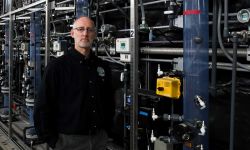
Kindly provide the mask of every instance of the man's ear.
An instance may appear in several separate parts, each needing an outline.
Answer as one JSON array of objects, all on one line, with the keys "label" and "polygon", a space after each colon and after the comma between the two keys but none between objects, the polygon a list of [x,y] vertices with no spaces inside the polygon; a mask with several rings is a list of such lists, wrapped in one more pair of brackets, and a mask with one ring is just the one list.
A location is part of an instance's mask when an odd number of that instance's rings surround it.
[{"label": "man's ear", "polygon": [[74,33],[73,29],[71,29],[70,34],[73,39],[74,37]]}]

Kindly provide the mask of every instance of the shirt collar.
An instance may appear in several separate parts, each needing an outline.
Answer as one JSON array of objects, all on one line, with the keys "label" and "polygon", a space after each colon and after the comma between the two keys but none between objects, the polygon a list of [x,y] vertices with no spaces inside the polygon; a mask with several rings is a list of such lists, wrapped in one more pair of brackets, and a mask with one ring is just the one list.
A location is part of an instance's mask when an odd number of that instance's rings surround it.
[{"label": "shirt collar", "polygon": [[73,49],[69,51],[69,54],[73,56],[75,60],[80,62],[80,63],[84,61],[90,62],[88,61],[93,62],[95,57],[95,56],[91,50],[89,54],[87,57],[81,54],[81,53],[74,49]]}]

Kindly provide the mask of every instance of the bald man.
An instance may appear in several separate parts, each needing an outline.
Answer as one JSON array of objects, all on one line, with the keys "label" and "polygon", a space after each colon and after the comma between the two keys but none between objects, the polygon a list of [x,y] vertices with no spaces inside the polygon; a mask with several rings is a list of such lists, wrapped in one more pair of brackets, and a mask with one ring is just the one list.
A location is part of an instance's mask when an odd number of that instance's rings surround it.
[{"label": "bald man", "polygon": [[105,150],[108,138],[108,134],[112,127],[113,123],[114,107],[113,94],[111,83],[111,73],[107,63],[95,56],[91,49],[93,41],[96,37],[96,31],[94,23],[89,17],[81,17],[74,21],[73,27],[70,33],[72,38],[74,39],[74,47],[69,52],[62,56],[57,58],[49,63],[46,67],[38,97],[35,102],[34,113],[34,125],[39,138],[47,142],[50,147],[56,150]]}]

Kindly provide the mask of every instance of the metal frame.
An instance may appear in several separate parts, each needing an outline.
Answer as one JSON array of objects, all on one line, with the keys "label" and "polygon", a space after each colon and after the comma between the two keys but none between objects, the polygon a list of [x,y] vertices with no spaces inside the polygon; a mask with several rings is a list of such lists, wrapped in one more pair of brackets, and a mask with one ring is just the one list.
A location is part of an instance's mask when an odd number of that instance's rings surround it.
[{"label": "metal frame", "polygon": [[[9,52],[8,50],[9,55],[8,70],[8,76],[9,92],[9,132],[8,130],[10,139],[12,136],[12,105],[13,101],[12,96],[13,98],[12,89],[13,73],[13,50],[12,52],[13,44],[13,33],[12,35],[13,27],[13,17],[12,13],[9,13],[9,19],[10,17],[9,24]],[[12,9],[12,4],[13,6],[12,0],[10,0],[9,10],[11,11]]]},{"label": "metal frame", "polygon": [[[11,10],[9,12],[0,16],[0,19],[4,19],[4,17],[8,17],[8,19],[9,25],[8,23],[9,30],[7,34],[8,34],[8,47],[9,45],[8,52],[8,59],[9,57],[8,64],[8,85],[9,91],[8,95],[9,103],[8,107],[9,111],[8,135],[11,140],[13,136],[12,121],[12,107],[13,99],[12,101],[13,94],[11,90],[12,89],[13,73],[13,37],[12,33],[13,29],[13,22],[15,14],[28,9],[39,5],[45,3],[46,22],[45,24],[46,34],[45,41],[46,45],[45,50],[46,65],[47,65],[49,56],[49,50],[50,48],[49,43],[50,39],[49,24],[49,19],[50,13],[49,15],[50,9],[49,0],[40,0],[24,7],[17,9],[13,11],[12,10],[13,5],[12,0],[10,0],[9,10]],[[31,13],[27,13],[25,15],[29,14]],[[7,24],[3,23],[1,23],[5,25]]]},{"label": "metal frame", "polygon": [[131,77],[130,75],[131,83],[130,82],[131,89],[130,87],[132,94],[131,92],[132,99],[130,115],[130,150],[137,150],[138,148],[138,140],[137,142],[138,134],[138,77],[139,51],[139,36],[138,29],[139,31],[138,18],[138,1],[136,0],[131,0],[130,3],[131,4],[130,8],[130,35],[132,39],[131,56],[132,63],[131,64]]},{"label": "metal frame", "polygon": [[16,14],[17,13],[28,9],[29,8],[34,7],[45,2],[46,1],[47,4],[47,0],[40,0],[40,1],[35,2],[31,4],[21,8],[19,8],[13,11],[11,11],[5,14],[0,16],[0,19],[7,16]]}]

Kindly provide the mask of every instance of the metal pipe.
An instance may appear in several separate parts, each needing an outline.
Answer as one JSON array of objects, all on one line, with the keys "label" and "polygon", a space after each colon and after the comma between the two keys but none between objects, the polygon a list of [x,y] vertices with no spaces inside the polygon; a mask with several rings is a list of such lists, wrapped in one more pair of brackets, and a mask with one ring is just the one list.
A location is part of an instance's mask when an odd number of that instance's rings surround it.
[{"label": "metal pipe", "polygon": [[74,10],[76,8],[74,7],[55,7],[56,12],[57,11],[68,10]]},{"label": "metal pipe", "polygon": [[[149,5],[160,3],[164,3],[167,1],[165,0],[157,0],[159,1],[148,2],[143,4],[144,6]],[[100,14],[116,11],[118,11],[118,9],[109,9],[111,10],[101,11]],[[122,7],[122,9],[128,9],[131,7],[129,6],[125,6],[127,7]],[[138,8],[140,5],[137,5]]]},{"label": "metal pipe", "polygon": [[212,39],[212,63],[213,61],[212,65],[211,78],[211,91],[212,91],[211,93],[214,98],[216,95],[216,79],[217,69],[216,71],[217,64],[216,66],[217,60],[217,0],[213,0],[213,18]]},{"label": "metal pipe", "polygon": [[[156,62],[169,63],[173,63],[173,60],[171,59],[162,59],[146,58],[141,58],[140,61],[149,62]],[[217,62],[217,69],[228,70],[232,70],[232,65],[231,63]],[[237,71],[246,72],[250,72],[250,71],[245,69],[239,68],[237,68]],[[212,68],[211,65],[212,67],[212,62],[209,62],[209,66],[210,70]],[[250,68],[250,65],[249,66]]]},{"label": "metal pipe", "polygon": [[[147,47],[142,47],[140,50],[141,53],[144,54],[158,54],[175,55],[183,55],[183,48],[170,48],[164,47],[166,48],[161,48],[151,47],[153,48]],[[241,49],[239,49],[237,55],[239,57],[246,57],[247,53],[245,48]],[[223,51],[220,49],[218,49],[217,52],[217,56],[225,56]],[[233,49],[229,49],[227,50],[229,54],[232,54],[233,53]],[[212,49],[209,49],[209,54],[211,57],[212,53]]]},{"label": "metal pipe", "polygon": [[[96,0],[96,33],[98,33],[99,25],[99,0]],[[95,53],[96,57],[98,54],[98,49],[99,45],[98,42],[96,42],[95,47],[96,48]]]},{"label": "metal pipe", "polygon": [[49,19],[50,15],[50,5],[49,0],[46,0],[45,9],[45,65],[46,67],[49,61],[50,47],[50,17]]},{"label": "metal pipe", "polygon": [[56,3],[58,5],[63,4],[74,1],[72,0],[67,0],[63,1]]},{"label": "metal pipe", "polygon": [[19,17],[29,15],[32,13],[43,10],[45,8],[38,8],[34,9],[32,9],[28,10],[32,12],[30,12],[19,15],[17,16]]},{"label": "metal pipe", "polygon": [[145,24],[146,23],[145,18],[145,14],[143,2],[144,1],[140,0],[141,16],[141,19],[142,23],[140,24]]},{"label": "metal pipe", "polygon": [[[9,14],[9,19],[10,17],[9,24],[9,52],[8,50],[9,54],[8,71],[8,80],[9,94],[8,92],[9,96],[9,128],[8,135],[9,133],[9,138],[12,138],[12,102],[13,104],[12,92],[13,70],[13,49],[12,51],[13,45],[13,15],[11,14]],[[9,9],[9,11],[12,11],[12,4],[13,6],[12,0],[10,0]]]},{"label": "metal pipe", "polygon": [[234,34],[233,37],[233,58],[232,75],[232,80],[231,97],[231,101],[230,118],[230,138],[229,149],[232,150],[234,149],[234,124],[235,118],[234,120],[235,116],[235,101],[236,85],[236,75],[237,69],[236,71],[237,67],[237,49],[238,39],[237,34]]},{"label": "metal pipe", "polygon": [[130,35],[132,39],[131,52],[131,58],[132,62],[131,63],[130,82],[132,99],[130,113],[130,150],[137,150],[138,148],[138,140],[137,142],[138,134],[138,77],[139,51],[139,42],[138,15],[137,9],[138,7],[138,1],[136,0],[130,0],[130,26],[131,32],[130,30]]},{"label": "metal pipe", "polygon": [[[123,103],[123,107],[124,115],[125,113],[127,107],[127,103],[126,105],[128,96],[128,90],[129,86],[128,85],[128,81],[129,77],[128,64],[125,64],[124,67],[124,86],[123,93],[124,91],[123,97],[124,95],[123,100],[124,100]],[[124,127],[123,129],[124,139],[127,139],[127,129]],[[128,116],[125,115],[123,117],[123,121],[125,126],[127,122],[127,121],[126,117]],[[128,145],[127,144],[126,142],[123,142],[124,149],[126,150]]]},{"label": "metal pipe", "polygon": [[12,15],[21,11],[25,10],[29,8],[34,7],[43,3],[48,0],[40,0],[38,1],[37,1],[29,5],[25,6],[21,8],[19,8],[13,11],[11,11],[5,14],[0,16],[0,19],[7,16]]},{"label": "metal pipe", "polygon": [[[145,83],[145,87],[148,91],[150,87],[150,75],[151,77],[150,72],[151,72],[150,67],[150,63],[147,61],[145,67],[146,73],[146,77],[144,78],[146,78]],[[151,57],[147,54],[146,58],[147,56],[147,59],[148,59]]]},{"label": "metal pipe", "polygon": [[129,20],[129,18],[124,10],[113,1],[112,2],[112,3],[120,12],[125,18],[127,20]]},{"label": "metal pipe", "polygon": [[227,38],[229,36],[228,27],[228,0],[224,0],[224,27],[223,34],[224,38]]},{"label": "metal pipe", "polygon": [[[183,31],[184,47],[183,59],[184,81],[183,88],[184,92],[183,97],[183,113],[185,120],[198,120],[204,122],[205,126],[209,125],[208,124],[208,107],[202,110],[196,106],[194,100],[196,96],[201,96],[207,105],[209,105],[209,87],[209,75],[208,77],[209,71],[208,67],[209,57],[209,49],[208,45],[209,41],[208,26],[208,0],[199,0],[199,2],[195,1],[183,1],[184,9]],[[198,136],[192,143],[192,147],[195,149],[196,146],[201,145],[205,150],[209,150],[208,139],[208,133],[203,136]],[[190,147],[183,146],[183,150],[190,150]],[[200,13],[193,13],[193,11],[197,11]]]},{"label": "metal pipe", "polygon": [[[169,25],[166,25],[162,26],[156,26],[150,27],[148,28],[155,29],[168,29],[169,27]],[[117,31],[122,32],[130,31],[130,29],[122,29]]]},{"label": "metal pipe", "polygon": [[6,13],[5,12],[5,0],[2,0],[2,14]]},{"label": "metal pipe", "polygon": [[[161,47],[163,48],[157,47],[141,47],[140,49],[140,53],[142,54],[146,54],[159,55],[157,54],[164,55],[171,55],[182,56],[183,54],[183,48],[175,48]],[[246,57],[247,53],[246,48],[242,48],[237,50],[237,57]],[[225,56],[223,51],[221,49],[217,49],[217,56]],[[105,52],[104,48],[100,47],[98,48],[98,52],[102,53]],[[233,49],[229,49],[227,50],[229,54],[233,54]],[[212,49],[209,49],[209,54],[211,57],[212,53]],[[111,51],[115,51],[115,49],[114,48],[110,48]],[[93,48],[93,51],[95,51],[95,48]]]},{"label": "metal pipe", "polygon": [[[23,20],[30,19],[30,17],[22,17],[16,16],[15,20]],[[8,17],[6,17],[1,19],[5,20],[10,20],[10,18]]]},{"label": "metal pipe", "polygon": [[[217,24],[217,28],[218,32],[217,31],[218,41],[220,46],[226,57],[227,57],[232,63],[233,59],[229,54],[227,50],[225,48],[223,44],[221,33],[219,32],[221,29],[221,23],[220,25],[221,21],[221,16],[222,8],[222,4],[221,0],[219,0],[218,11],[218,16],[217,20],[218,20]],[[241,64],[242,63],[237,62],[237,64],[238,66],[247,70],[250,70],[250,68]]]},{"label": "metal pipe", "polygon": [[75,7],[76,13],[75,17],[76,15],[76,18],[78,18],[82,16],[89,16],[89,10],[88,12],[89,8],[89,4],[88,0],[76,0]]}]

